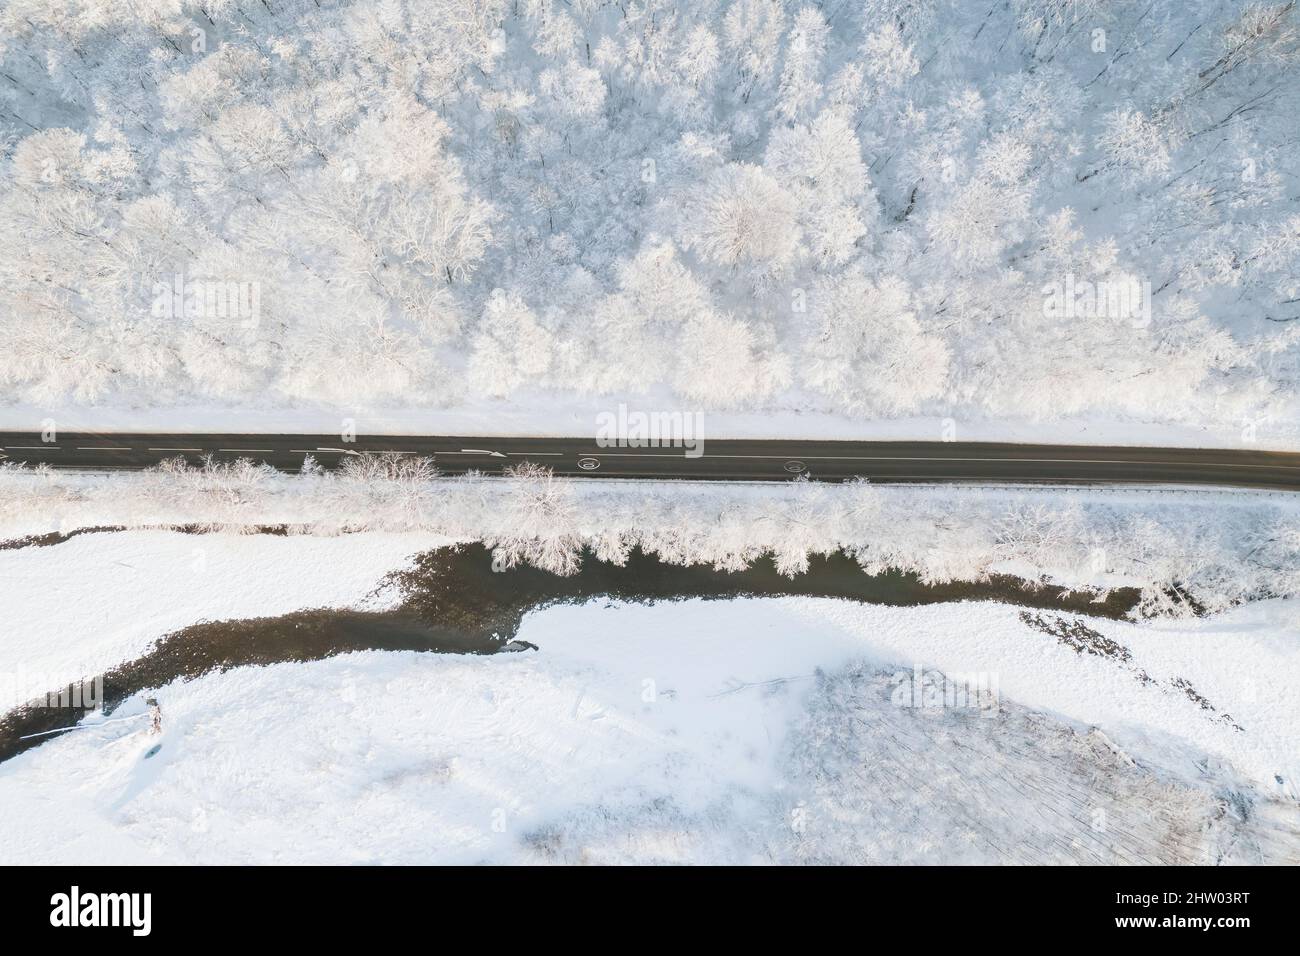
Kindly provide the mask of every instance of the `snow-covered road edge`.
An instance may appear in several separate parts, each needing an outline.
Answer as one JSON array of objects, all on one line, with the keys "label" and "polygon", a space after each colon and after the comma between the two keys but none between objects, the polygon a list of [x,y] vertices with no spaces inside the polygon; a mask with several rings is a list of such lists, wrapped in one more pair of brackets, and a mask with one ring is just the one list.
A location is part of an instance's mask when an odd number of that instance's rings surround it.
[{"label": "snow-covered road edge", "polygon": [[[601,417],[617,410],[618,400],[527,389],[511,400],[486,400],[452,407],[348,408],[323,405],[277,408],[255,405],[185,405],[154,407],[0,404],[0,430],[39,432],[52,426],[64,431],[151,433],[336,434],[342,429],[362,435],[461,435],[479,437],[523,437],[596,436]],[[1255,419],[1229,418],[1206,425],[1102,418],[1002,419],[937,415],[865,419],[797,406],[752,412],[710,411],[701,414],[705,440],[741,439],[927,441],[950,440],[1023,443],[1285,450],[1300,449],[1300,416],[1283,410]],[[633,411],[684,411],[681,401],[666,391],[627,398],[624,403]]]},{"label": "snow-covered road edge", "polygon": [[0,467],[0,539],[105,526],[194,528],[242,532],[275,525],[293,532],[330,535],[346,531],[425,532],[445,539],[486,542],[506,567],[523,561],[562,574],[576,572],[585,553],[619,563],[638,547],[673,564],[699,563],[734,571],[769,553],[784,574],[805,571],[810,555],[844,550],[871,572],[893,569],[916,573],[926,582],[977,580],[1002,571],[1087,591],[1126,586],[1142,589],[1141,613],[1187,613],[1193,605],[1214,612],[1251,600],[1300,594],[1300,504],[1293,495],[1259,492],[874,486],[860,481],[837,485],[800,481],[771,485],[560,480],[532,465],[507,478],[438,478],[426,461],[372,458],[349,459],[342,471],[287,475],[247,462],[102,475],[77,474],[38,468]]}]

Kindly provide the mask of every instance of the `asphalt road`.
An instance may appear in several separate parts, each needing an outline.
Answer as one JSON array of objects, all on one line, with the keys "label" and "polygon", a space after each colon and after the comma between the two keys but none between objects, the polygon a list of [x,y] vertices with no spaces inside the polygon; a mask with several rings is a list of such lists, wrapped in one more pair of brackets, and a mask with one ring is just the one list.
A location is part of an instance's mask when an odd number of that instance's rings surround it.
[{"label": "asphalt road", "polygon": [[805,440],[705,440],[697,457],[672,447],[599,447],[594,439],[379,436],[360,436],[346,443],[336,435],[294,435],[58,433],[54,441],[43,441],[40,433],[0,432],[0,461],[44,463],[56,468],[126,470],[141,469],[178,456],[197,464],[206,454],[226,462],[245,457],[287,471],[298,471],[308,453],[326,468],[333,468],[350,455],[368,451],[433,457],[442,473],[455,474],[471,470],[492,474],[525,460],[547,465],[557,474],[606,478],[646,478],[784,480],[805,473],[816,480],[839,481],[861,476],[879,482],[969,481],[1210,485],[1300,490],[1300,453],[1246,450],[1037,445],[957,442],[874,442]]}]

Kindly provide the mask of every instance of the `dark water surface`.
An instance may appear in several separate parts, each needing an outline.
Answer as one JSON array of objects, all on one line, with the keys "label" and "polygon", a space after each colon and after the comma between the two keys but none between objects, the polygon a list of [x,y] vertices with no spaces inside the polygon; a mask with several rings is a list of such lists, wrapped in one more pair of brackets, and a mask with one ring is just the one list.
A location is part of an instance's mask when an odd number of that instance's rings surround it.
[{"label": "dark water surface", "polygon": [[[510,644],[524,615],[535,608],[606,598],[649,603],[672,600],[791,595],[839,598],[893,606],[911,606],[963,600],[999,601],[1027,607],[1121,618],[1135,606],[1139,595],[1135,589],[1117,589],[1095,604],[1089,596],[1001,575],[978,583],[922,584],[914,575],[892,572],[868,577],[852,558],[840,553],[812,559],[808,572],[790,579],[780,575],[767,557],[743,571],[730,573],[699,566],[673,566],[636,550],[623,567],[588,559],[577,574],[563,578],[529,567],[494,572],[490,552],[480,544],[428,551],[418,556],[411,568],[388,575],[383,586],[401,594],[401,605],[393,611],[308,610],[277,617],[196,624],[162,637],[142,656],[102,674],[103,706],[107,712],[139,692],[215,671],[287,661],[311,661],[353,651],[390,650],[483,654],[518,648]],[[0,760],[5,760],[56,735],[20,740],[23,736],[74,724],[88,711],[78,707],[51,707],[29,704],[0,716]]]}]

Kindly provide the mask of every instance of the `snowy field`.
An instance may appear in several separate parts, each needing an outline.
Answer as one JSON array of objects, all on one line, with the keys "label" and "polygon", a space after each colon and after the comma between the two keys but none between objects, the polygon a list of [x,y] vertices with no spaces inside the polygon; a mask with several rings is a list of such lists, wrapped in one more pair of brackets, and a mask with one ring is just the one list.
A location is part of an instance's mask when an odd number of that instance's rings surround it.
[{"label": "snowy field", "polygon": [[405,556],[446,543],[428,534],[377,534],[336,538],[182,534],[143,531],[79,536],[53,547],[0,551],[0,580],[4,580],[6,597],[19,612],[9,615],[0,649],[0,710],[5,710],[68,681],[89,677],[144,652],[157,637],[198,621],[279,615],[307,607],[383,607],[384,598],[369,596],[384,573],[402,565]]},{"label": "snowy field", "polygon": [[[1087,628],[1070,642],[1026,622],[1017,608],[991,603],[888,608],[821,599],[774,598],[660,604],[559,606],[528,615],[518,635],[539,651],[483,657],[367,652],[322,661],[239,669],[161,688],[164,735],[149,738],[140,721],[109,724],[52,740],[0,766],[0,862],[719,862],[1300,861],[1297,810],[1300,658],[1286,601],[1263,602],[1204,620],[1140,625],[1040,612]],[[134,655],[162,631],[201,617],[281,613],[294,607],[359,605],[382,572],[427,544],[413,537],[356,534],[339,540],[131,535],[95,536],[1,555],[18,587],[12,598],[48,615],[47,627],[5,638],[4,666],[39,660],[55,668]],[[63,572],[104,569],[88,600],[42,592],[60,551]],[[204,541],[212,574],[189,579],[185,565],[195,540]],[[928,694],[944,676],[951,687],[983,689],[940,705]],[[158,597],[132,585],[124,561],[159,580]],[[144,712],[143,693],[121,706],[118,716]],[[105,630],[130,624],[135,630],[105,643]]]},{"label": "snowy field", "polygon": [[[13,0],[0,15],[0,430],[587,436],[614,409],[703,416],[703,437],[986,441],[1282,449],[1300,448],[1299,6],[1290,0],[886,0],[825,4],[791,0],[274,0]],[[478,657],[378,650],[215,672],[136,693],[117,712],[0,763],[0,863],[1300,862],[1300,498],[1280,491],[979,487],[563,481],[541,467],[444,480],[427,459],[350,456],[338,471],[285,475],[246,461],[95,475],[16,466],[0,457],[0,713],[62,684],[146,656],[156,640],[188,625],[324,609],[393,610],[403,596],[379,584],[428,549],[471,540],[492,551],[491,569],[576,574],[584,561],[653,560],[734,572],[762,559],[791,577],[828,554],[934,585],[1011,576],[1092,597],[1132,588],[1131,622],[983,603],[892,607],[788,596],[627,606],[603,600],[533,610],[516,635],[533,649]],[[162,737],[140,729],[151,694],[163,702]]]}]

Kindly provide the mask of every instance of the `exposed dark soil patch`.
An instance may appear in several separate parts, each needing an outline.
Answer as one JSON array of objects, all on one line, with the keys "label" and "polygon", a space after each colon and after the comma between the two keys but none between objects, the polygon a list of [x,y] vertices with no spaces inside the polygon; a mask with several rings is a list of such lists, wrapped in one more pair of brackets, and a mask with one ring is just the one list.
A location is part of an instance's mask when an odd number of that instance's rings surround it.
[{"label": "exposed dark soil patch", "polygon": [[587,557],[579,573],[564,578],[527,566],[494,573],[489,549],[477,544],[431,551],[418,556],[410,569],[390,574],[385,583],[404,594],[406,609],[429,621],[471,631],[513,636],[525,612],[558,603],[577,603],[600,597],[639,602],[787,595],[840,598],[891,606],[912,606],[966,600],[983,600],[1122,619],[1138,604],[1139,591],[1130,588],[1116,589],[1096,603],[1091,595],[999,574],[981,582],[922,583],[916,575],[896,572],[867,576],[855,560],[841,552],[811,558],[808,572],[790,579],[778,573],[772,560],[766,556],[740,572],[719,571],[706,566],[675,566],[636,549],[622,567]]},{"label": "exposed dark soil patch", "polygon": [[1070,648],[1080,655],[1084,653],[1113,659],[1122,664],[1130,664],[1131,654],[1127,648],[1117,642],[1086,626],[1082,621],[1066,619],[1056,615],[1051,616],[1023,611],[1018,615],[1021,621],[1034,628],[1057,638],[1059,643]]},{"label": "exposed dark soil patch", "polygon": [[[354,611],[310,610],[273,618],[201,623],[164,636],[145,655],[102,674],[102,708],[107,712],[142,690],[160,687],[179,679],[192,679],[207,673],[245,666],[262,666],[280,662],[317,660],[349,652],[381,649],[453,653],[489,654],[499,651],[508,643],[435,626],[404,612],[371,613]],[[56,736],[51,734],[23,741],[21,737],[75,724],[90,711],[89,706],[47,706],[48,701],[57,700],[57,692],[48,698],[11,710],[0,718],[0,762]],[[64,700],[79,699],[89,705],[94,695],[68,696]]]},{"label": "exposed dark soil patch", "polygon": [[[496,653],[509,645],[527,611],[561,603],[579,603],[596,598],[643,602],[785,595],[831,597],[898,607],[964,600],[986,600],[1118,618],[1134,608],[1139,594],[1133,589],[1116,590],[1095,604],[1089,596],[1001,575],[983,582],[926,585],[913,575],[893,572],[869,577],[852,558],[840,553],[812,559],[808,572],[791,579],[778,574],[771,559],[762,559],[746,570],[728,573],[705,567],[672,565],[636,550],[622,567],[588,558],[579,573],[565,578],[529,567],[494,572],[490,551],[481,544],[434,550],[418,556],[411,568],[389,575],[381,588],[396,589],[403,599],[400,609],[389,612],[310,610],[272,618],[200,623],[165,636],[144,655],[102,675],[102,704],[107,712],[141,691],[235,667],[316,660],[354,651],[389,650],[484,654]],[[0,718],[0,761],[48,740],[52,735],[22,741],[20,737],[74,724],[89,711],[82,707],[48,707],[42,701],[12,710]]]},{"label": "exposed dark soil patch", "polygon": [[[1021,611],[1019,615],[1021,621],[1032,628],[1057,638],[1058,643],[1070,648],[1079,654],[1088,654],[1109,659],[1122,668],[1131,672],[1142,685],[1162,684],[1134,663],[1129,649],[1077,620],[1071,620],[1058,616]],[[1203,710],[1215,715],[1213,719],[1226,724],[1239,732],[1245,730],[1228,714],[1222,713],[1185,678],[1175,676],[1161,685],[1177,690]]]},{"label": "exposed dark soil patch", "polygon": [[53,532],[0,541],[0,550],[13,550],[31,547],[48,547],[60,544],[80,535],[120,532],[127,529],[119,526],[99,526],[79,528],[69,532]]},{"label": "exposed dark soil patch", "polygon": [[[124,526],[99,526],[79,528],[69,532],[53,532],[0,541],[0,550],[12,550],[31,547],[49,547],[59,545],[79,536],[89,534],[120,533],[128,530],[143,531],[165,531],[186,534],[209,534],[213,529],[207,526],[195,524],[180,525],[137,526],[129,529]],[[289,525],[257,525],[239,527],[240,534],[252,534],[278,536],[287,536],[291,530]]]}]

